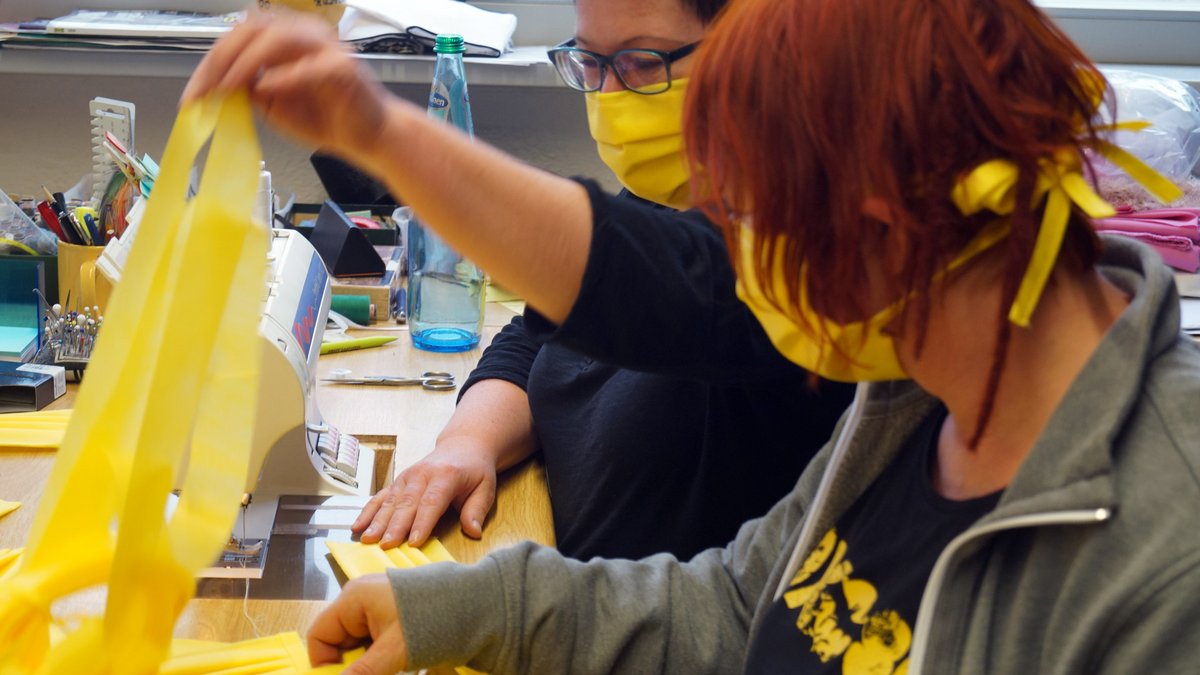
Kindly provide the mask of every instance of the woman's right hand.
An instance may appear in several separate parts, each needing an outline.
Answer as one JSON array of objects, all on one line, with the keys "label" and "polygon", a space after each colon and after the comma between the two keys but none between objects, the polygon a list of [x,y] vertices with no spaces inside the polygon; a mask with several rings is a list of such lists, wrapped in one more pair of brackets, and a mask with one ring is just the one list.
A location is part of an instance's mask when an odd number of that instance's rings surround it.
[{"label": "woman's right hand", "polygon": [[384,549],[396,546],[405,541],[414,547],[425,542],[449,506],[453,505],[460,513],[460,521],[464,533],[473,538],[481,537],[483,523],[495,500],[497,480],[497,469],[494,457],[481,446],[482,440],[471,436],[456,435],[448,438],[440,438],[434,450],[420,461],[400,473],[392,483],[381,490],[371,498],[352,526],[352,532],[361,533],[361,541],[368,544],[378,542]]},{"label": "woman's right hand", "polygon": [[398,104],[363,63],[353,58],[348,48],[339,42],[337,30],[315,16],[279,9],[268,13],[250,12],[245,20],[216,42],[193,73],[180,99],[183,104],[216,93],[246,90],[256,108],[272,127],[306,144],[331,151],[350,159],[368,155],[378,142],[388,106]]}]

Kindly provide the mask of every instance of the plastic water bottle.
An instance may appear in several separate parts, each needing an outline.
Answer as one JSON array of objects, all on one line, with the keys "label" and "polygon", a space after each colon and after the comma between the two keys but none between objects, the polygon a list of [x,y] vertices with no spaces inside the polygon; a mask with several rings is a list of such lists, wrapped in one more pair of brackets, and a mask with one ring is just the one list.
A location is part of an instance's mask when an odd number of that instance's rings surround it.
[{"label": "plastic water bottle", "polygon": [[[409,221],[407,241],[409,281],[408,304],[408,321],[414,346],[427,351],[444,352],[466,351],[477,346],[481,337],[486,280],[484,275],[474,264],[457,253],[435,234],[424,227],[414,218]],[[461,35],[437,35],[435,46],[437,56],[427,115],[454,125],[469,135],[474,134],[462,58],[464,44]]]}]

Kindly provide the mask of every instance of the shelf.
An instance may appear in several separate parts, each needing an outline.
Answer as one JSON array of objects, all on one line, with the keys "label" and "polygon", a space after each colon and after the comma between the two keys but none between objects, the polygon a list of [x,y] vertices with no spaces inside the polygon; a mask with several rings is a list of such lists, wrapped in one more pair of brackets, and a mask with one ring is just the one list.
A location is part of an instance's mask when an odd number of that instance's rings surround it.
[{"label": "shelf", "polygon": [[[204,52],[160,52],[108,49],[54,49],[12,48],[0,48],[0,74],[186,78],[192,73]],[[478,86],[563,87],[550,63],[516,65],[495,59],[469,58],[465,60],[467,78],[470,84]],[[413,83],[426,84],[432,80],[434,58],[430,56],[383,55],[359,55],[384,83]]]}]

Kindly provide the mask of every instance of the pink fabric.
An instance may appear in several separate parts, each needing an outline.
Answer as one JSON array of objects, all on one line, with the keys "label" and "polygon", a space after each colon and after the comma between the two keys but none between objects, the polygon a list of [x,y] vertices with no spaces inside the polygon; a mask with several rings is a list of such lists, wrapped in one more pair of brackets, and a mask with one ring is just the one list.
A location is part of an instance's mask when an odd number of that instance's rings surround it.
[{"label": "pink fabric", "polygon": [[1156,250],[1168,265],[1174,268],[1193,273],[1200,269],[1200,209],[1188,208],[1173,208],[1133,211],[1127,207],[1120,207],[1117,216],[1094,221],[1097,231],[1127,236],[1147,244]]}]

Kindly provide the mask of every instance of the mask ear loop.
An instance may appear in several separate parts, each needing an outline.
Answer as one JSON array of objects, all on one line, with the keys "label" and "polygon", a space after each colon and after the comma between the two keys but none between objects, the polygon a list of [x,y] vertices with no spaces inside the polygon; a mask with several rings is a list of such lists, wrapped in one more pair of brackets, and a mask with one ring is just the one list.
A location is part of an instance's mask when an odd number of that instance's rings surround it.
[{"label": "mask ear loop", "polygon": [[[1083,175],[1081,157],[1072,149],[1062,149],[1051,158],[1041,160],[1033,200],[1035,204],[1045,198],[1042,220],[1029,264],[1019,286],[1008,316],[1012,324],[1027,328],[1056,261],[1070,218],[1072,203],[1093,219],[1115,216],[1115,209],[1092,189]],[[1016,164],[1008,160],[998,159],[982,163],[960,181],[952,191],[952,198],[963,214],[969,216],[985,209],[1003,216],[1011,215],[1014,208],[1015,188],[1019,174]],[[1123,170],[1161,201],[1167,203],[1183,196],[1180,188],[1131,154],[1108,141],[1097,139],[1086,144]],[[1097,127],[1102,130],[1142,130],[1150,125],[1144,120]],[[956,263],[966,262],[961,255]]]}]

